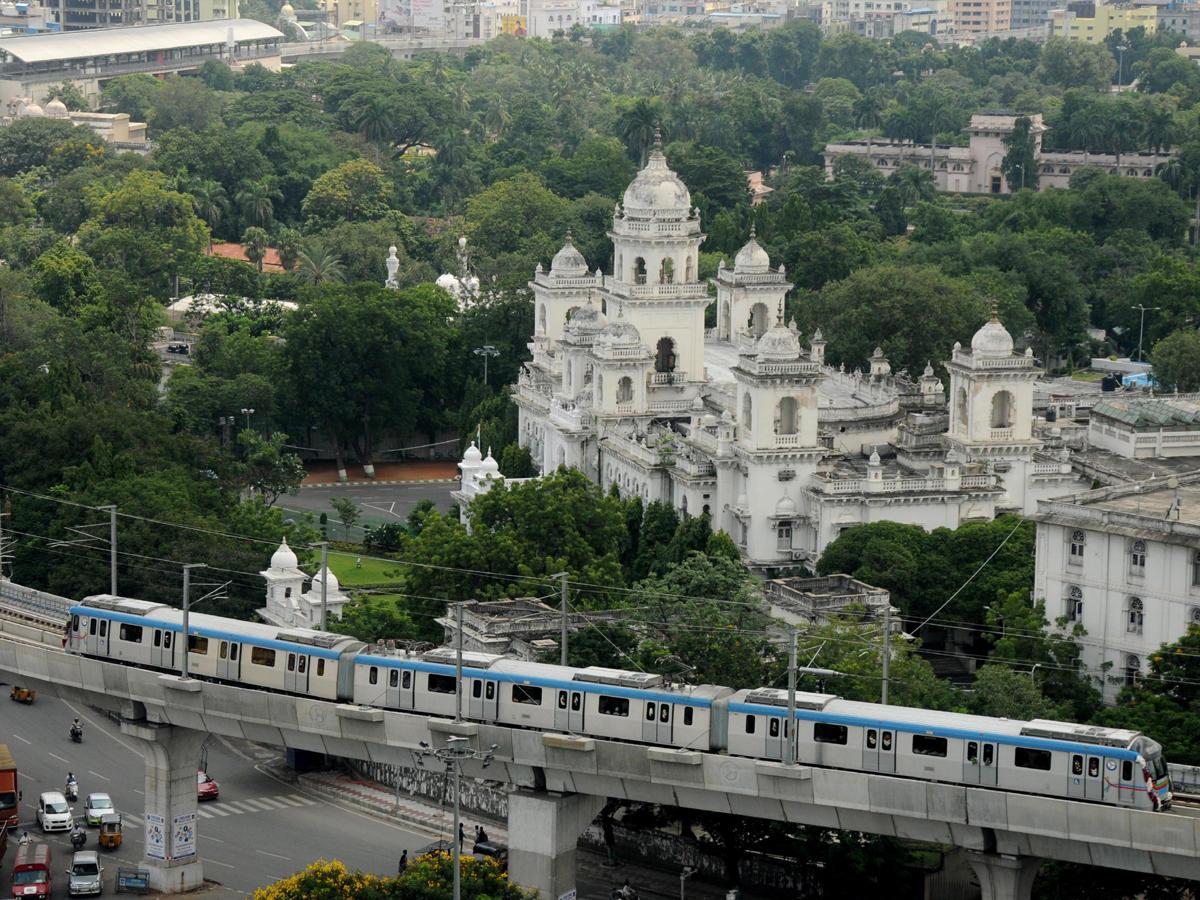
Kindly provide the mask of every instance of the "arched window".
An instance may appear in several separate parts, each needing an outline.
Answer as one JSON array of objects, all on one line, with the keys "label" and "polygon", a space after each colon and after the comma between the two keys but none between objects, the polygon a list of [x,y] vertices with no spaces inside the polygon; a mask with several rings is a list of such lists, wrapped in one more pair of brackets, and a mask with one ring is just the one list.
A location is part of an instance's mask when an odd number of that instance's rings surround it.
[{"label": "arched window", "polygon": [[1128,603],[1126,633],[1131,634],[1139,635],[1143,634],[1144,624],[1144,608],[1143,603],[1139,597],[1130,597]]},{"label": "arched window", "polygon": [[1194,607],[1190,610],[1189,621],[1189,627],[1195,627],[1200,628],[1200,607]]},{"label": "arched window", "polygon": [[639,257],[634,260],[633,275],[633,280],[634,284],[643,285],[646,283],[646,264],[643,258]]},{"label": "arched window", "polygon": [[1118,169],[1114,167],[1109,170],[1108,174],[1113,175],[1118,175],[1119,173]]},{"label": "arched window", "polygon": [[545,335],[547,331],[547,313],[545,305],[543,304],[539,307],[537,335]]},{"label": "arched window", "polygon": [[756,338],[761,337],[768,330],[769,312],[767,306],[763,303],[757,303],[753,305],[748,323],[748,328],[751,334]]},{"label": "arched window", "polygon": [[742,424],[743,428],[749,430],[752,426],[752,397],[748,391],[743,395],[742,408]]},{"label": "arched window", "polygon": [[1153,173],[1154,172],[1150,169],[1146,169],[1142,173],[1144,177],[1152,177]]},{"label": "arched window", "polygon": [[659,279],[659,283],[664,284],[669,284],[673,283],[674,275],[674,262],[669,258],[664,258],[660,264]]},{"label": "arched window", "polygon": [[968,396],[965,387],[960,387],[957,393],[955,406],[956,416],[960,428],[965,431],[968,426]]},{"label": "arched window", "polygon": [[656,349],[655,368],[657,372],[673,372],[676,366],[675,341],[669,337],[663,337],[658,341]]},{"label": "arched window", "polygon": [[792,435],[798,432],[798,405],[794,397],[785,397],[779,402],[779,419],[777,433],[781,435]]},{"label": "arched window", "polygon": [[1200,586],[1200,551],[1196,551],[1193,556],[1192,570],[1193,580],[1193,585]]},{"label": "arched window", "polygon": [[604,401],[604,388],[603,375],[600,373],[596,373],[595,378],[594,406],[598,408],[602,408]]},{"label": "arched window", "polygon": [[1141,662],[1138,656],[1132,655],[1128,655],[1125,660],[1125,685],[1130,686],[1135,684],[1141,668]]},{"label": "arched window", "polygon": [[633,384],[632,379],[628,376],[623,376],[618,382],[616,398],[618,404],[633,401]]},{"label": "arched window", "polygon": [[1059,174],[1063,174],[1070,175],[1070,169],[1064,166],[1059,169]]},{"label": "arched window", "polygon": [[688,283],[692,283],[695,279],[695,264],[690,254],[689,255],[686,262],[685,273],[685,281]]},{"label": "arched window", "polygon": [[1084,531],[1080,529],[1076,529],[1071,532],[1070,538],[1069,559],[1069,563],[1076,565],[1082,565],[1086,539],[1086,535]]},{"label": "arched window", "polygon": [[1069,622],[1082,622],[1083,600],[1083,593],[1080,587],[1071,584],[1068,588],[1068,594],[1066,604],[1066,616]]},{"label": "arched window", "polygon": [[1139,540],[1132,543],[1130,554],[1130,574],[1138,576],[1144,576],[1147,556],[1147,547],[1144,541]]},{"label": "arched window", "polygon": [[1001,391],[994,395],[992,404],[991,427],[995,429],[1006,429],[1012,426],[1013,420],[1013,395],[1007,391]]}]

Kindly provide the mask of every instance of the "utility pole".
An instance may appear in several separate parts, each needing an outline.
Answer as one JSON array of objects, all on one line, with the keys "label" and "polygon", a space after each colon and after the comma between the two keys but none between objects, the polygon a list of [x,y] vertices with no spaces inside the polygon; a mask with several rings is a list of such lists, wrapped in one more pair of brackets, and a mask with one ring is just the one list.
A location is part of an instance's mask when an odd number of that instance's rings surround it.
[{"label": "utility pole", "polygon": [[890,654],[890,638],[891,610],[890,599],[884,610],[884,626],[882,672],[882,686],[881,705],[888,705]]},{"label": "utility pole", "polygon": [[320,597],[321,604],[318,630],[322,631],[326,631],[327,601],[327,587],[328,541],[320,541],[309,546],[314,547],[320,547],[321,551],[321,570],[319,574],[321,578]]},{"label": "utility pole", "polygon": [[1157,307],[1147,307],[1141,304],[1130,308],[1140,310],[1140,322],[1138,352],[1138,361],[1143,362],[1142,350],[1142,346],[1144,334],[1144,320],[1145,312],[1150,311],[1156,311],[1162,309]]},{"label": "utility pole", "polygon": [[117,505],[97,507],[101,510],[108,510],[110,514],[110,592],[114,597],[118,595],[117,552]]},{"label": "utility pole", "polygon": [[[462,722],[462,692],[463,678],[462,674],[463,664],[463,612],[464,602],[460,601],[455,603],[457,624],[456,631],[456,701],[455,722]],[[457,821],[457,773],[456,775],[456,823]],[[457,832],[454,837],[457,841]]]},{"label": "utility pole", "polygon": [[189,678],[189,635],[190,571],[194,568],[205,568],[207,564],[201,563],[183,564],[183,604],[182,608],[183,620],[182,676],[185,680]]},{"label": "utility pole", "polygon": [[[785,765],[791,766],[795,764],[795,746],[793,732],[795,716],[797,665],[797,633],[794,625],[790,631],[788,687],[788,717],[784,733],[784,738],[786,747],[785,758]],[[682,894],[682,879],[681,881],[681,896]]]},{"label": "utility pole", "polygon": [[562,578],[560,607],[561,615],[560,661],[560,665],[566,667],[568,663],[568,580],[569,572],[559,572],[548,576],[552,579],[557,578]]}]

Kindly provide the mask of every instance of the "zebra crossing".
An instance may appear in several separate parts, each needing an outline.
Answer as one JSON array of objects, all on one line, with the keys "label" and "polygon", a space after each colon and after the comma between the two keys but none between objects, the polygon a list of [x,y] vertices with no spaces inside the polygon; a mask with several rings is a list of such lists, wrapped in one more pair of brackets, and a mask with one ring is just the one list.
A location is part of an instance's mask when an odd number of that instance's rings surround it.
[{"label": "zebra crossing", "polygon": [[[306,806],[317,805],[317,802],[301,795],[293,794],[253,799],[221,800],[197,808],[198,817],[208,819],[253,813],[289,810]],[[136,826],[144,825],[144,820],[138,816],[126,813],[121,813],[123,823]]]}]

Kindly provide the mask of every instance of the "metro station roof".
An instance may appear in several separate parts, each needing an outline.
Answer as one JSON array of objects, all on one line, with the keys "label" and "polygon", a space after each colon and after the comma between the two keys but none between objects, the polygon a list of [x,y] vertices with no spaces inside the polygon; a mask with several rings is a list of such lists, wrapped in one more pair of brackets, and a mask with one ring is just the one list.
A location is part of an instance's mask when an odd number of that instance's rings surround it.
[{"label": "metro station roof", "polygon": [[272,26],[250,19],[221,19],[195,22],[148,25],[0,38],[0,54],[27,63],[54,62],[63,60],[155,52],[195,46],[225,44],[232,29],[234,43],[258,40],[282,39],[284,35]]}]

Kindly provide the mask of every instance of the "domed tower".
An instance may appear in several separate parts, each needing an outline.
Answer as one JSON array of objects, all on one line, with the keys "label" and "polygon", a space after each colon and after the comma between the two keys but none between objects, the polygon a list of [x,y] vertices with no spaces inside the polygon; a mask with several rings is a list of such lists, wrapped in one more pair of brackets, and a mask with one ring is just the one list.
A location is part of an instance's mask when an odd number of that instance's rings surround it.
[{"label": "domed tower", "polygon": [[592,389],[593,395],[592,408],[597,415],[618,416],[633,416],[645,413],[647,398],[647,375],[652,359],[637,328],[625,318],[621,309],[615,318],[596,335],[591,354],[595,368]]},{"label": "domed tower", "polygon": [[562,388],[562,398],[574,403],[592,383],[592,365],[588,355],[597,337],[607,325],[607,319],[590,298],[587,303],[573,312],[568,321],[560,342],[563,375]]},{"label": "domed tower", "polygon": [[817,447],[817,385],[822,376],[818,365],[802,352],[797,335],[784,325],[781,312],[775,326],[765,333],[752,348],[743,349],[732,372],[737,382],[738,445],[750,451],[772,451]]},{"label": "domed tower", "polygon": [[590,298],[593,290],[602,286],[603,280],[599,272],[595,276],[590,273],[585,258],[573,244],[571,233],[569,229],[565,243],[554,257],[548,273],[538,265],[533,282],[528,283],[534,294],[535,319],[533,351],[553,352],[556,343],[561,337],[571,311],[584,305]]},{"label": "domed tower", "polygon": [[[656,131],[654,149],[647,164],[625,191],[623,202],[614,213],[612,230],[608,233],[614,244],[614,269],[605,286],[606,311],[611,322],[618,308],[639,331],[654,357],[655,374],[650,386],[704,381],[704,310],[710,301],[706,286],[698,280],[698,250],[705,237],[700,231],[699,211],[692,208],[689,189],[668,166],[661,147],[661,138]],[[685,405],[691,398],[680,398]]]},{"label": "domed tower", "polygon": [[772,270],[768,253],[757,242],[755,229],[752,224],[750,241],[736,253],[733,270],[728,269],[722,260],[715,283],[717,288],[717,339],[725,341],[737,341],[740,335],[756,341],[770,329],[770,316],[793,285],[786,281],[784,267]]},{"label": "domed tower", "polygon": [[297,556],[284,539],[272,556],[269,568],[259,573],[267,582],[267,618],[279,624],[293,624],[298,608],[303,585],[307,577],[300,569]]}]

